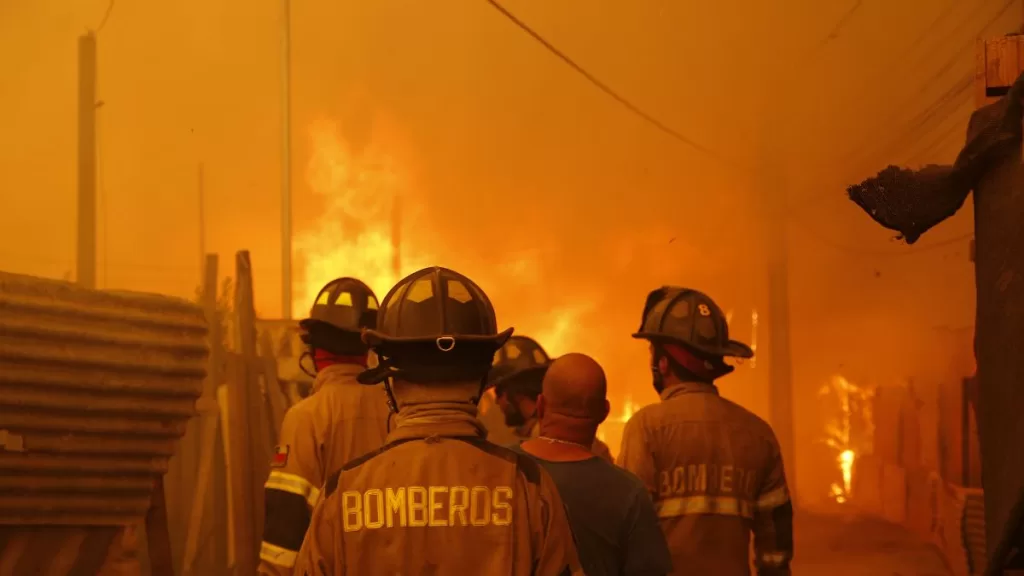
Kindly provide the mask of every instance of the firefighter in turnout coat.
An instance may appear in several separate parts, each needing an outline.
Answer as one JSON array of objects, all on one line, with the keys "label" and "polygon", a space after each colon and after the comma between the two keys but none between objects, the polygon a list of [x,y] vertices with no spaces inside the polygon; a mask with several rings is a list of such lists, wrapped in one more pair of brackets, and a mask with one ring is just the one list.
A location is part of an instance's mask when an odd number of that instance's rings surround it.
[{"label": "firefighter in turnout coat", "polygon": [[675,573],[697,576],[750,576],[750,534],[754,536],[754,562],[759,576],[788,576],[793,549],[792,512],[779,445],[770,426],[752,413],[720,396],[713,381],[733,370],[722,357],[752,358],[753,352],[748,346],[729,339],[726,319],[717,305],[707,296],[695,290],[667,287],[650,292],[645,306],[641,328],[634,336],[651,342],[651,371],[662,402],[640,409],[625,426],[618,464],[640,477],[650,489],[672,556]]},{"label": "firefighter in turnout coat", "polygon": [[329,474],[339,469],[348,461],[379,448],[386,437],[390,412],[383,386],[365,387],[356,381],[356,376],[366,368],[368,348],[361,338],[361,329],[375,325],[379,303],[370,288],[359,280],[342,277],[326,285],[319,294],[307,319],[300,322],[303,341],[307,346],[316,371],[312,394],[290,408],[283,418],[279,440],[265,487],[265,521],[260,553],[259,574],[271,576],[292,575],[297,554],[310,520],[312,509],[320,497],[323,484]]},{"label": "firefighter in turnout coat", "polygon": [[[541,392],[543,379],[552,360],[536,340],[525,336],[512,336],[495,356],[494,364],[488,376],[488,387],[494,390],[496,404],[504,415],[506,425],[514,435],[516,443],[539,436],[539,422],[536,412],[536,401]],[[599,439],[595,438],[591,450],[596,455],[610,462],[614,462],[608,446]]]},{"label": "firefighter in turnout coat", "polygon": [[396,412],[395,423],[383,448],[352,461],[328,479],[298,559],[297,573],[302,576],[382,576],[427,574],[497,576],[554,576],[580,574],[575,546],[563,504],[549,475],[531,459],[485,441],[486,431],[476,417],[477,403],[494,354],[513,330],[498,332],[492,305],[479,287],[466,277],[445,268],[428,268],[414,273],[398,283],[383,300],[376,329],[364,331],[364,338],[378,356],[380,365],[361,374],[360,381],[368,383],[384,382],[391,406]]}]

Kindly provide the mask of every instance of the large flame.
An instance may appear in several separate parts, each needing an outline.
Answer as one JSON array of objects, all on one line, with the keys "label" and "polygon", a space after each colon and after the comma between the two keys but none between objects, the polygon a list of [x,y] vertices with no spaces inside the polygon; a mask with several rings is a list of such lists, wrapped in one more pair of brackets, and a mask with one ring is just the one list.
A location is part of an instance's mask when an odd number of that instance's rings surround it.
[{"label": "large flame", "polygon": [[356,153],[347,145],[336,123],[321,120],[310,127],[312,150],[306,174],[307,182],[312,191],[324,204],[321,217],[296,236],[294,246],[301,275],[297,278],[293,310],[301,316],[326,283],[340,276],[356,277],[367,283],[381,300],[401,276],[429,265],[445,265],[464,273],[483,287],[499,312],[499,323],[515,325],[516,332],[535,337],[553,357],[571,351],[579,345],[578,332],[582,317],[593,307],[578,291],[566,297],[569,304],[562,304],[545,290],[542,272],[542,250],[526,249],[513,253],[502,253],[500,262],[477,246],[463,246],[457,251],[445,251],[445,231],[424,218],[412,224],[396,222],[396,205],[407,218],[423,212],[409,167],[394,152],[394,147],[379,137]]},{"label": "large flame", "polygon": [[869,399],[871,395],[870,391],[863,389],[852,383],[842,376],[838,375],[833,377],[829,385],[819,391],[820,396],[833,396],[837,401],[837,415],[828,421],[824,441],[829,447],[836,451],[836,462],[841,478],[841,482],[835,482],[830,487],[830,495],[837,503],[843,503],[848,501],[852,492],[852,476],[854,463],[858,453],[864,449],[855,437],[858,426],[869,434],[871,416]]},{"label": "large flame", "polygon": [[369,148],[359,156],[354,156],[332,123],[320,122],[311,126],[312,153],[306,175],[311,190],[325,202],[323,215],[314,226],[297,235],[294,245],[303,267],[293,303],[293,310],[307,310],[321,288],[330,281],[341,276],[355,277],[365,282],[382,298],[398,278],[393,262],[395,250],[391,217],[393,204],[398,200],[402,182],[401,173],[392,159]]}]

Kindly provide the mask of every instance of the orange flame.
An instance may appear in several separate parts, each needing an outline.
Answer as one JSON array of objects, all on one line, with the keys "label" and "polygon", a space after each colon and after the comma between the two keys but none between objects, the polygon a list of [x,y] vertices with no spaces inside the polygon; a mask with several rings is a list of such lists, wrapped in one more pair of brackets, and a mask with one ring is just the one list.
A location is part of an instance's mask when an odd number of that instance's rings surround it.
[{"label": "orange flame", "polygon": [[294,244],[301,277],[297,278],[293,308],[302,316],[325,283],[341,276],[357,277],[367,283],[381,300],[398,279],[393,261],[396,248],[401,252],[401,275],[430,265],[445,265],[464,273],[482,286],[498,309],[500,325],[513,324],[518,333],[534,336],[553,357],[571,351],[577,341],[576,332],[583,316],[592,308],[575,293],[571,305],[561,306],[551,300],[543,289],[542,255],[539,249],[502,254],[497,262],[491,254],[462,251],[443,254],[445,237],[443,231],[420,222],[403,226],[400,246],[394,246],[393,214],[394,203],[400,198],[403,215],[416,214],[419,207],[411,175],[380,141],[374,141],[356,155],[346,143],[335,123],[323,121],[310,126],[312,152],[305,175],[311,190],[326,203],[322,217],[296,236]]}]

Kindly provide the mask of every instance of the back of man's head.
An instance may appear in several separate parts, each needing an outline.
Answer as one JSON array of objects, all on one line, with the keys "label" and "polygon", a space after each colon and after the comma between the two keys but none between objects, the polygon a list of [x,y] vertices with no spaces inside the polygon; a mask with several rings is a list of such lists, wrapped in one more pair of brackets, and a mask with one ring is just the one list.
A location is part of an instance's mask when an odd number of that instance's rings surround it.
[{"label": "back of man's head", "polygon": [[609,411],[609,405],[606,398],[607,386],[605,374],[601,366],[592,358],[584,354],[570,353],[556,359],[548,369],[543,381],[541,399],[539,403],[543,405],[540,416],[542,420],[557,420],[564,426],[594,428],[606,419]]}]

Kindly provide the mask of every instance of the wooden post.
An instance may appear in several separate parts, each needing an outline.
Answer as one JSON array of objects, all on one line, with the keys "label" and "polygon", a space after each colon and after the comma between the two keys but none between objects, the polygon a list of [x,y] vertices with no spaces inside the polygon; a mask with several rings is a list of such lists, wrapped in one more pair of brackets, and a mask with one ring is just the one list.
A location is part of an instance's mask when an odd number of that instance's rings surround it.
[{"label": "wooden post", "polygon": [[97,242],[96,223],[97,211],[96,188],[96,70],[97,66],[96,49],[96,35],[90,31],[79,38],[78,148],[78,204],[77,257],[76,280],[78,284],[90,289],[96,287],[96,254]]},{"label": "wooden post", "polygon": [[217,302],[218,276],[218,257],[214,254],[205,256],[202,301],[209,329],[210,356],[203,394],[198,403],[201,424],[198,443],[199,459],[198,469],[195,474],[194,492],[186,530],[182,574],[201,574],[203,570],[210,571],[212,567],[205,567],[198,569],[194,566],[204,522],[205,511],[209,510],[214,457],[217,449],[217,432],[219,413],[216,398],[216,389],[222,375],[224,355]]},{"label": "wooden post", "polygon": [[225,495],[227,523],[226,541],[227,545],[226,565],[230,572],[236,568],[236,558],[238,554],[237,539],[237,528],[245,518],[239,519],[236,515],[236,510],[242,505],[238,487],[239,481],[238,477],[239,455],[233,437],[238,434],[238,428],[233,421],[229,404],[232,398],[230,393],[231,383],[238,380],[238,363],[236,354],[228,354],[226,358],[226,384],[218,387],[217,392],[218,406],[220,411],[221,425],[221,440],[224,448],[225,464]]},{"label": "wooden post", "polygon": [[261,427],[258,417],[259,389],[254,368],[257,364],[256,349],[255,315],[253,305],[253,287],[251,263],[247,250],[236,253],[235,298],[236,329],[237,348],[240,353],[237,374],[228,384],[230,424],[231,428],[232,478],[235,548],[235,567],[238,574],[255,574],[257,557],[256,546],[262,531],[262,485],[265,480],[265,474],[260,474],[255,452],[256,442],[253,437],[262,438]]}]

